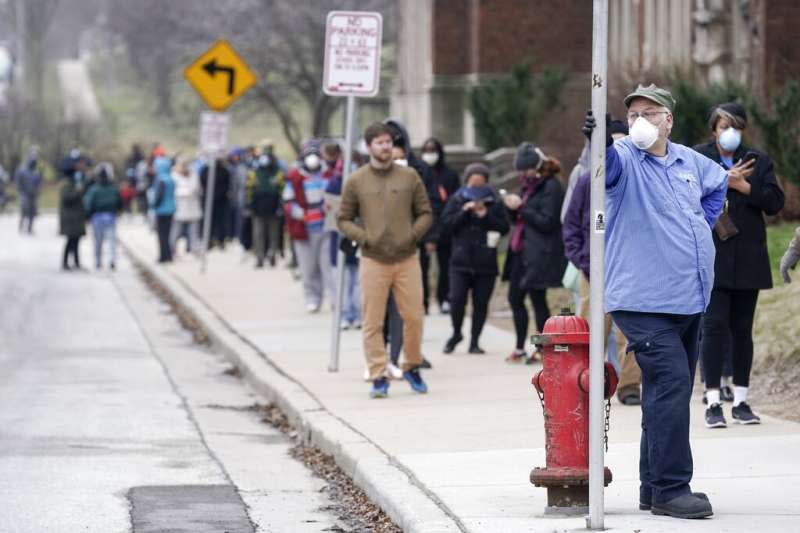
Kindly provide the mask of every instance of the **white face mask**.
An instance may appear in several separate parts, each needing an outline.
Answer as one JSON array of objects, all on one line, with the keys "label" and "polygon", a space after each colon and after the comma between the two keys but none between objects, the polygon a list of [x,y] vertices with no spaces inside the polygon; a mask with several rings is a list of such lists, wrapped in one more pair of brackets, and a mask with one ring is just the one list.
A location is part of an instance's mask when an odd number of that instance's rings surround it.
[{"label": "white face mask", "polygon": [[423,152],[421,155],[422,160],[427,164],[431,166],[436,165],[439,160],[439,154],[436,152]]},{"label": "white face mask", "polygon": [[720,146],[724,151],[733,152],[741,145],[741,131],[733,127],[729,127],[720,134],[718,140]]},{"label": "white face mask", "polygon": [[312,170],[316,170],[320,168],[321,159],[318,155],[314,154],[308,154],[304,159],[304,164],[307,169]]},{"label": "white face mask", "polygon": [[408,165],[407,159],[397,159],[393,161],[395,162],[394,163],[400,166],[407,167]]},{"label": "white face mask", "polygon": [[658,139],[659,133],[659,128],[648,121],[648,120],[640,116],[635,121],[631,127],[629,133],[631,139],[635,146],[641,150],[646,150],[653,146]]}]

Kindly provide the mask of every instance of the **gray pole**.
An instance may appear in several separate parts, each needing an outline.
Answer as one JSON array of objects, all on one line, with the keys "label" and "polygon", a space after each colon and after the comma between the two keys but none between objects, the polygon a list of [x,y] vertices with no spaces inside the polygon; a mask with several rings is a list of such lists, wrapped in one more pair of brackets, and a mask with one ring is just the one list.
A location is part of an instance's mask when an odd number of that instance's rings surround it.
[{"label": "gray pole", "polygon": [[591,138],[591,179],[590,278],[591,317],[590,332],[589,455],[589,516],[586,527],[593,530],[602,530],[604,526],[604,363],[605,356],[604,341],[604,308],[603,304],[604,286],[605,176],[607,73],[608,0],[593,0],[593,41],[591,97],[593,113],[597,122]]},{"label": "gray pole", "polygon": [[27,85],[25,78],[27,74],[27,53],[25,40],[26,38],[26,8],[23,0],[17,0],[15,8],[16,14],[17,50],[16,51],[16,70],[14,77],[14,85],[16,85],[17,93],[22,95]]},{"label": "gray pole", "polygon": [[[337,253],[336,290],[336,300],[334,308],[331,342],[330,359],[328,370],[332,372],[338,372],[339,366],[341,312],[343,297],[343,290],[345,279],[345,255],[340,249]],[[346,117],[345,150],[342,187],[343,193],[344,184],[350,173],[352,162],[354,118],[356,101],[353,95],[347,96]],[[344,238],[341,234],[339,238]]]},{"label": "gray pole", "polygon": [[217,150],[211,151],[212,157],[210,161],[206,185],[206,194],[203,225],[203,241],[201,249],[201,273],[205,274],[207,263],[207,253],[209,248],[211,225],[215,182]]}]

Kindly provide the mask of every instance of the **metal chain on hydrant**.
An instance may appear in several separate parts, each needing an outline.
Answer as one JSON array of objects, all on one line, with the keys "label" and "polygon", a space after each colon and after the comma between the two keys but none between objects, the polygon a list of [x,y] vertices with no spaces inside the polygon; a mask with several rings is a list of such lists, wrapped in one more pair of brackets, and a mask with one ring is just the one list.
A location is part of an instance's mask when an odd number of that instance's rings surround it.
[{"label": "metal chain on hydrant", "polygon": [[610,420],[611,400],[609,397],[606,402],[605,409],[604,437],[603,439],[605,447],[605,451],[608,452],[608,432],[610,428]]},{"label": "metal chain on hydrant", "polygon": [[538,391],[540,390],[535,389],[540,400],[540,402],[542,406],[543,412],[544,410],[544,396],[543,392]]}]

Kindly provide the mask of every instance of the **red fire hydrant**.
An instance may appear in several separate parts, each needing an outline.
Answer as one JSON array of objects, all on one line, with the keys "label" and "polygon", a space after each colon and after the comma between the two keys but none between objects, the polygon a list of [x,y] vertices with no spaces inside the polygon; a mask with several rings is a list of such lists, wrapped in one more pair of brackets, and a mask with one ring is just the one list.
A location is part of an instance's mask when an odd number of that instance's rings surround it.
[{"label": "red fire hydrant", "polygon": [[[542,334],[533,336],[533,343],[543,348],[543,368],[533,377],[532,382],[542,402],[546,435],[546,468],[534,468],[530,475],[531,482],[538,487],[546,487],[548,492],[548,505],[545,512],[574,514],[586,512],[588,508],[589,410],[589,326],[583,318],[575,316],[567,309],[547,320]],[[609,399],[616,389],[618,379],[612,364],[605,362],[605,399]],[[604,472],[604,485],[608,485],[613,477],[607,466]]]}]

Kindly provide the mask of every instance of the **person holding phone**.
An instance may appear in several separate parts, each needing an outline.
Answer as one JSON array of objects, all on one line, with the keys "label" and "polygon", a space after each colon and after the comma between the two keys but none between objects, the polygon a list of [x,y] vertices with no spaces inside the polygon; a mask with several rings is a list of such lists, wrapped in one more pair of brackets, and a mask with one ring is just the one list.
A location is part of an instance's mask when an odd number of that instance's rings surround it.
[{"label": "person holding phone", "polygon": [[767,247],[764,215],[775,216],[784,206],[784,194],[777,182],[771,158],[765,153],[742,144],[742,134],[747,126],[747,113],[739,103],[722,103],[711,110],[708,125],[714,138],[708,143],[696,146],[695,150],[715,161],[728,170],[728,188],[723,211],[714,227],[713,236],[716,252],[714,284],[709,305],[703,320],[701,349],[706,382],[708,407],[705,414],[705,425],[710,428],[724,428],[727,424],[720,402],[721,376],[726,352],[732,355],[734,395],[732,414],[734,422],[742,424],[760,424],[760,419],[746,402],[753,356],[752,327],[759,290],[773,288]]},{"label": "person holding phone", "polygon": [[488,307],[498,274],[497,247],[500,236],[509,232],[509,224],[504,207],[489,183],[489,168],[481,163],[474,163],[467,166],[464,173],[465,185],[457,190],[448,200],[440,220],[442,236],[452,242],[452,254],[449,267],[450,273],[449,299],[451,303],[450,313],[454,333],[445,344],[444,353],[452,353],[463,339],[462,327],[468,296],[472,294],[472,318],[469,354],[485,354],[478,342],[488,314]]}]

